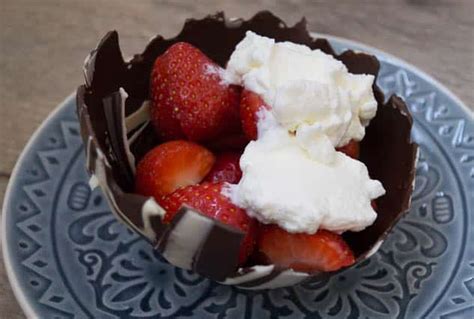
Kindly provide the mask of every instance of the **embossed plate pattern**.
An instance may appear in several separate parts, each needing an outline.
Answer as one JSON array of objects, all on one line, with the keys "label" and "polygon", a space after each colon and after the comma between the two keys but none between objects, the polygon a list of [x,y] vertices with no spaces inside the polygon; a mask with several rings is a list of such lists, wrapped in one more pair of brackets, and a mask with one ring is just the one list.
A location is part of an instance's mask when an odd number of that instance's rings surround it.
[{"label": "embossed plate pattern", "polygon": [[397,226],[377,254],[356,268],[345,271],[326,281],[267,291],[249,292],[218,284],[192,273],[170,266],[155,253],[148,244],[117,222],[110,212],[99,190],[90,191],[84,165],[83,148],[75,115],[74,99],[71,95],[45,122],[26,147],[15,169],[4,201],[3,246],[6,266],[13,289],[24,311],[29,317],[52,318],[319,318],[469,318],[474,312],[474,244],[473,217],[474,199],[474,119],[465,106],[441,85],[415,68],[389,55],[353,42],[333,37],[328,37],[337,50],[349,48],[372,52],[380,58],[382,66],[378,82],[386,94],[396,93],[406,100],[415,119],[413,137],[420,146],[421,151],[411,212]]}]

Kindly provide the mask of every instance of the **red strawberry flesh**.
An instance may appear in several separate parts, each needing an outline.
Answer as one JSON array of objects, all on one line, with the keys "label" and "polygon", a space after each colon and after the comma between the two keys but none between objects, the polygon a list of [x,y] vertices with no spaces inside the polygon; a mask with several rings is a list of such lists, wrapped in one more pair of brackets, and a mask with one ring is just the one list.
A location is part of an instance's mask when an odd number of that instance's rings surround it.
[{"label": "red strawberry flesh", "polygon": [[341,152],[354,159],[358,159],[359,158],[360,148],[360,143],[356,141],[352,140],[349,143],[341,147],[336,148],[337,151]]},{"label": "red strawberry flesh", "polygon": [[227,182],[233,184],[237,184],[240,180],[242,176],[242,172],[239,163],[241,154],[236,152],[224,152],[226,153],[217,154],[215,163],[211,170],[204,180],[208,182]]},{"label": "red strawberry flesh", "polygon": [[275,225],[262,225],[259,230],[258,249],[260,253],[264,255],[269,262],[283,268],[291,268],[297,271],[307,272],[312,273],[322,271],[335,271],[343,267],[352,265],[355,261],[354,255],[349,247],[340,235],[324,230],[320,230],[312,235],[300,233],[296,234],[287,232],[283,229]]},{"label": "red strawberry flesh", "polygon": [[147,153],[137,166],[135,182],[135,188],[137,193],[147,196],[152,196],[158,199],[182,187],[195,184],[200,183],[203,179],[210,171],[215,161],[214,155],[204,147],[189,141],[178,140],[167,142],[156,147]]}]

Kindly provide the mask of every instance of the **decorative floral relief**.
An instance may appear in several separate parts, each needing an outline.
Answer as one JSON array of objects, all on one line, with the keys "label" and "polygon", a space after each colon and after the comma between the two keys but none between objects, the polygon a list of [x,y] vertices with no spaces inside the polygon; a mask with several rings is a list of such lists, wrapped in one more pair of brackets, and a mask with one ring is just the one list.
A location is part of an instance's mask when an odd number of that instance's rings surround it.
[{"label": "decorative floral relief", "polygon": [[[415,118],[414,136],[422,145],[411,212],[399,223],[377,254],[358,266],[342,272],[324,281],[312,282],[293,287],[259,292],[250,292],[218,284],[192,273],[171,266],[153,251],[150,245],[117,222],[99,193],[87,190],[87,175],[74,173],[70,170],[77,155],[68,155],[70,164],[60,154],[81,154],[77,124],[61,124],[60,130],[46,136],[39,164],[31,158],[27,185],[23,187],[26,196],[14,203],[16,223],[19,233],[17,258],[26,271],[25,282],[37,295],[38,305],[53,318],[85,317],[162,318],[206,317],[217,318],[274,318],[278,317],[335,318],[410,318],[429,314],[436,306],[430,292],[423,291],[427,281],[434,285],[443,302],[448,302],[444,313],[447,317],[465,313],[474,299],[473,260],[453,265],[454,258],[460,255],[466,243],[456,244],[458,238],[448,235],[468,222],[461,208],[462,182],[453,174],[445,174],[447,162],[454,160],[472,183],[473,178],[474,141],[472,128],[466,120],[452,115],[446,99],[423,80],[397,66],[384,63],[379,83],[386,92],[395,92],[407,99]],[[454,294],[449,286],[436,271],[448,267],[455,276],[456,272],[471,273],[471,277],[462,275],[463,290]],[[49,238],[48,225],[61,225],[67,235],[65,239],[50,245],[54,238]],[[66,277],[73,277],[89,288],[90,296],[85,296],[76,285],[65,287]],[[61,206],[53,216],[58,220],[50,221],[50,197],[57,192]],[[53,177],[63,171],[67,186],[58,186]],[[72,257],[77,266],[74,271],[61,263]],[[423,298],[425,309],[412,309],[418,298]],[[74,106],[69,104],[64,116],[70,117]],[[66,256],[62,252],[70,247],[70,255]],[[437,144],[431,143],[437,136],[441,139]],[[88,304],[79,306],[85,300],[94,300]],[[61,275],[57,270],[62,267],[65,274]],[[446,148],[446,155],[437,149]],[[460,230],[457,237],[464,236]]]},{"label": "decorative floral relief", "polygon": [[396,270],[383,264],[379,253],[356,267],[347,270],[325,281],[312,283],[304,284],[301,289],[294,289],[297,297],[305,309],[309,309],[316,308],[325,309],[325,314],[332,317],[351,316],[358,317],[361,312],[361,307],[364,307],[364,313],[371,313],[370,317],[382,317],[384,316],[393,317],[395,311],[398,307],[397,300],[401,300],[403,296],[402,288],[400,282],[396,279],[397,274]]},{"label": "decorative floral relief", "polygon": [[[408,305],[421,289],[422,282],[431,275],[437,259],[447,248],[447,239],[441,232],[422,220],[432,218],[422,210],[417,214],[404,219],[378,254],[354,268],[349,269],[325,281],[304,284],[296,287],[259,292],[246,292],[236,288],[219,285],[195,274],[174,267],[168,264],[142,240],[130,233],[106,211],[84,212],[70,224],[68,230],[69,236],[77,247],[77,258],[84,268],[89,282],[95,288],[97,308],[115,315],[139,318],[156,316],[167,317],[179,316],[184,317],[204,313],[225,317],[243,317],[251,314],[266,318],[276,313],[282,316],[297,314],[310,314],[337,318],[341,316],[357,317],[361,315],[372,317],[390,318],[396,316],[403,319]],[[427,163],[422,154],[417,174],[418,189],[414,201],[424,201],[437,190],[441,173],[437,168]],[[398,255],[414,252],[422,254],[423,258],[403,264],[396,260]],[[100,241],[116,243],[112,252],[97,248]],[[100,195],[96,195],[94,202],[101,204]]]},{"label": "decorative floral relief", "polygon": [[79,260],[88,270],[87,274],[97,294],[97,307],[101,309],[119,316],[125,316],[129,318],[141,318],[150,316],[171,317],[179,312],[181,316],[193,313],[186,309],[191,308],[205,296],[211,283],[206,279],[193,273],[179,269],[168,264],[156,253],[149,248],[141,239],[136,238],[125,244],[119,244],[116,251],[108,255],[101,250],[93,249],[80,251]]}]

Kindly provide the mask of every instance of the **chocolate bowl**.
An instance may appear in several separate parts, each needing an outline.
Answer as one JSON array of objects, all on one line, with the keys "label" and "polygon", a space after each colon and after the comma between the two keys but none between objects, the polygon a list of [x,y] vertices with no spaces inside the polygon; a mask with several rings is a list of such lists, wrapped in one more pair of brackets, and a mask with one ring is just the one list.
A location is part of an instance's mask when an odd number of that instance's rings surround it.
[{"label": "chocolate bowl", "polygon": [[[365,73],[377,76],[380,62],[373,56],[348,50],[337,56],[326,39],[313,39],[307,32],[305,19],[291,27],[269,12],[263,11],[248,20],[227,20],[222,12],[199,20],[187,20],[181,32],[176,37],[168,39],[158,36],[151,40],[142,54],[137,54],[129,61],[124,61],[120,50],[117,31],[109,31],[87,58],[84,65],[85,83],[77,89],[77,111],[86,152],[87,169],[91,176],[91,185],[99,185],[116,217],[133,230],[145,238],[173,265],[194,271],[217,281],[247,289],[262,289],[288,286],[308,280],[317,280],[332,273],[309,274],[288,269],[279,269],[273,265],[258,265],[237,268],[237,258],[243,233],[216,220],[206,217],[190,207],[183,206],[170,224],[162,223],[165,211],[153,198],[133,194],[135,165],[148,150],[159,143],[148,118],[149,79],[153,61],[174,43],[184,41],[196,46],[215,62],[224,67],[235,47],[244,37],[247,30],[281,41],[289,41],[322,50],[343,62],[351,73]],[[381,181],[387,194],[377,200],[378,217],[373,225],[360,232],[347,232],[343,235],[355,254],[356,265],[376,252],[392,228],[409,208],[412,194],[418,146],[410,140],[412,119],[403,100],[396,96],[392,96],[385,102],[381,90],[374,84],[373,89],[378,105],[377,115],[366,129],[366,135],[361,144],[360,160],[366,164],[371,178]]]}]

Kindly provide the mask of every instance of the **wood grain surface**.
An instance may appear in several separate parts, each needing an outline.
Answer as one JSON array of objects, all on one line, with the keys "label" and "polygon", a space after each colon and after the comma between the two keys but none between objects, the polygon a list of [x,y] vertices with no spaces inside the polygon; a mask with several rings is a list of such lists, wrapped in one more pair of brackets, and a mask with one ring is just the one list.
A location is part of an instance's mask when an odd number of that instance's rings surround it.
[{"label": "wood grain surface", "polygon": [[[85,57],[105,32],[112,29],[118,30],[125,57],[141,51],[149,39],[157,33],[170,37],[179,31],[185,19],[191,17],[199,18],[223,9],[228,16],[249,18],[257,11],[267,9],[282,17],[289,24],[293,24],[306,15],[310,30],[348,38],[365,43],[395,55],[424,70],[449,88],[473,110],[474,102],[474,1],[424,0],[307,1],[303,0],[280,1],[258,0],[232,1],[170,1],[90,0],[72,1],[50,0],[0,0],[0,148],[2,152],[0,164],[0,201],[3,202],[4,192],[13,167],[22,149],[30,136],[51,111],[83,81],[81,68]],[[2,262],[0,266],[0,318],[25,318],[11,293]]]}]

